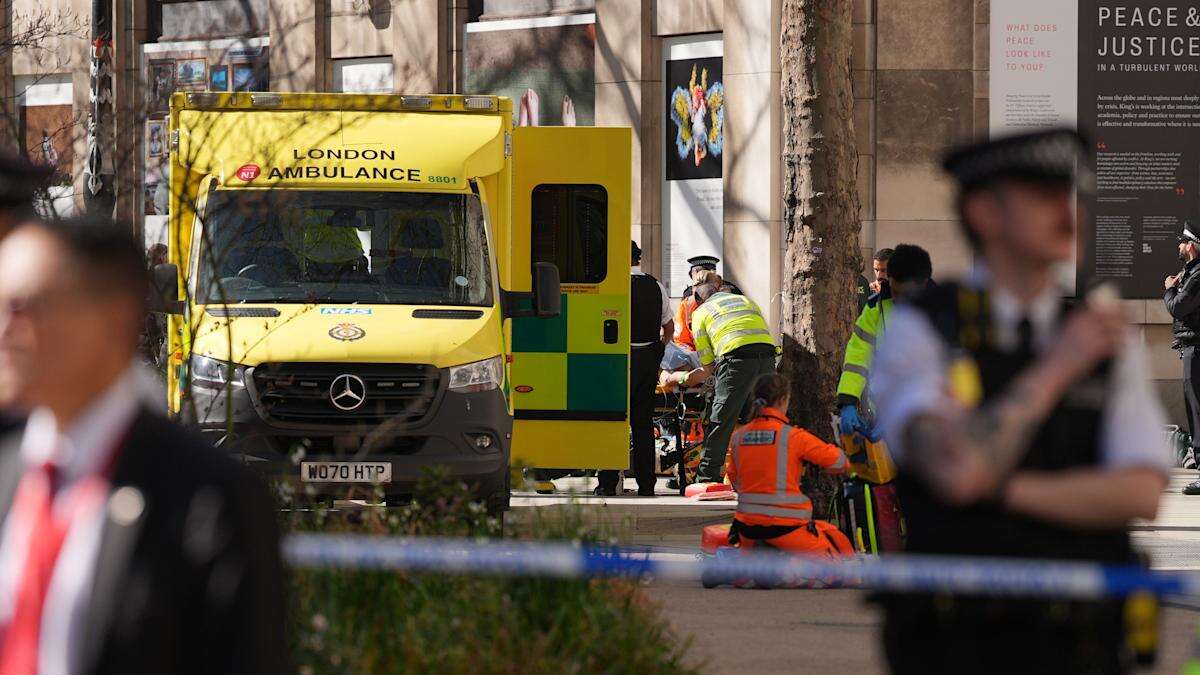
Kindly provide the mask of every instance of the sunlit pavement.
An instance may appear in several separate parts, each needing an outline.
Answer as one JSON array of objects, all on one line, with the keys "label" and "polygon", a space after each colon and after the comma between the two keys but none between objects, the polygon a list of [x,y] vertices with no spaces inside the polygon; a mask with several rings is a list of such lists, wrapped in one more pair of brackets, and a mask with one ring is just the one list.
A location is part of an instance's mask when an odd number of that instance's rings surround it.
[{"label": "sunlit pavement", "polygon": [[[866,600],[869,593],[855,590],[743,590],[727,588],[705,590],[697,584],[653,583],[645,587],[646,595],[662,606],[663,612],[682,639],[693,638],[689,652],[692,663],[708,673],[886,673],[879,641],[879,614]],[[692,502],[669,492],[660,480],[660,496],[652,499],[633,497],[600,498],[589,495],[595,480],[572,478],[555,481],[561,492],[555,495],[520,494],[514,497],[514,510],[509,517],[524,518],[534,509],[574,502],[628,529],[634,543],[663,546],[662,557],[693,556],[698,552],[699,532],[703,524],[728,520],[734,508],[731,502]],[[1138,547],[1150,553],[1154,568],[1200,570],[1200,498],[1181,495],[1180,489],[1200,474],[1176,469],[1164,494],[1158,519],[1136,525],[1134,536]],[[1162,646],[1158,665],[1148,673],[1178,673],[1192,648],[1193,635],[1200,620],[1200,598],[1193,601],[1171,603],[1164,611],[1161,624]],[[635,488],[634,481],[627,481],[627,488]]]}]

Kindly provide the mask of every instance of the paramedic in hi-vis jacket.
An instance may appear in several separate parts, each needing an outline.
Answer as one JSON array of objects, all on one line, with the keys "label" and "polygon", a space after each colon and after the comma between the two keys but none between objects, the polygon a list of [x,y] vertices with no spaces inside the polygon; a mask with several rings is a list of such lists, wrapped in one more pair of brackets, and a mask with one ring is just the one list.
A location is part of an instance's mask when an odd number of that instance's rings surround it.
[{"label": "paramedic in hi-vis jacket", "polygon": [[694,386],[704,381],[715,372],[715,389],[710,418],[705,428],[704,449],[698,472],[697,482],[720,482],[729,440],[745,406],[749,401],[754,382],[761,375],[775,372],[776,347],[766,320],[758,306],[747,297],[721,290],[719,277],[713,272],[705,272],[693,291],[699,306],[692,315],[692,330],[701,367],[687,373],[679,373],[674,383],[683,387]]},{"label": "paramedic in hi-vis jacket", "polygon": [[[1128,331],[1115,292],[1104,287],[1070,303],[1056,284],[1055,266],[1074,258],[1076,227],[1075,190],[1089,190],[1089,144],[1073,130],[1056,130],[992,140],[951,153],[944,165],[959,183],[961,219],[980,266],[962,283],[944,283],[895,308],[874,359],[870,387],[879,422],[898,467],[897,487],[903,503],[909,553],[989,558],[1066,559],[1117,565],[1137,564],[1128,529],[1133,518],[1154,519],[1167,478],[1168,454],[1162,431],[1164,415],[1148,381],[1144,349]],[[1123,600],[1034,599],[995,595],[885,595],[884,646],[894,673],[1124,673],[1134,654],[1127,644]]]},{"label": "paramedic in hi-vis jacket", "polygon": [[733,435],[725,471],[738,495],[738,504],[731,530],[731,542],[749,548],[763,545],[797,554],[838,559],[853,556],[853,548],[848,539],[833,524],[812,519],[812,501],[802,492],[800,483],[805,471],[806,461],[832,474],[845,473],[848,459],[838,447],[824,442],[804,429],[790,425],[786,416],[790,395],[790,383],[783,375],[771,373],[759,377],[754,384],[749,422]]},{"label": "paramedic in hi-vis jacket", "polygon": [[862,400],[876,344],[884,330],[895,300],[922,291],[931,282],[932,266],[929,254],[922,248],[909,244],[902,244],[893,249],[888,249],[889,278],[880,280],[880,291],[871,296],[858,318],[846,346],[843,369],[839,382],[837,403],[840,414],[840,430],[842,434],[858,433],[873,439],[875,435],[872,425],[867,422]]}]

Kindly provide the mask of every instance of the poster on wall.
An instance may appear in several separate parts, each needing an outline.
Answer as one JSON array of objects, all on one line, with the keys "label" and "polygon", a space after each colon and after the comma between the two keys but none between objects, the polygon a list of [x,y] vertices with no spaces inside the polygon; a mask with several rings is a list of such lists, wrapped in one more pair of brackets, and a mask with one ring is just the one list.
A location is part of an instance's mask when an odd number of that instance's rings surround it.
[{"label": "poster on wall", "polygon": [[688,258],[700,255],[723,257],[723,159],[726,102],[723,81],[723,42],[718,35],[669,38],[664,41],[663,88],[664,169],[663,174],[663,281],[672,297],[681,297],[690,284]]},{"label": "poster on wall", "polygon": [[520,126],[590,126],[594,124],[595,54],[595,14],[570,15],[467,23],[465,46],[465,80],[467,93],[506,96],[513,100],[514,123]]},{"label": "poster on wall", "polygon": [[1117,0],[1051,3],[1017,0],[992,4],[991,125],[994,135],[1032,127],[1076,123],[1095,145],[1094,184],[1078,191],[1079,225],[1075,287],[1082,290],[1107,281],[1116,284],[1125,298],[1161,298],[1163,278],[1180,269],[1175,239],[1185,219],[1200,217],[1200,10],[1192,0],[1151,0],[1135,3]]},{"label": "poster on wall", "polygon": [[668,61],[666,65],[666,87],[669,93],[667,120],[666,180],[679,180],[722,177],[722,153],[724,137],[725,97],[722,79],[722,58],[699,58]]}]

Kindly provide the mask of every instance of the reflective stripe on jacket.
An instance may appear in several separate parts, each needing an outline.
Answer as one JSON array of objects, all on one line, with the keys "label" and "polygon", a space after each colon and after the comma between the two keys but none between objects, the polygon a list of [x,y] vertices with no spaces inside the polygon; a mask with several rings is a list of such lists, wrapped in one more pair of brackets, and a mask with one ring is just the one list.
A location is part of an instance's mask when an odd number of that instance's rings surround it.
[{"label": "reflective stripe on jacket", "polygon": [[891,298],[883,298],[869,304],[863,309],[854,326],[852,334],[846,346],[843,369],[839,382],[837,393],[862,400],[876,344],[882,332],[894,303]]},{"label": "reflective stripe on jacket", "polygon": [[800,480],[804,471],[803,462],[810,462],[830,472],[838,473],[846,469],[848,460],[838,447],[824,442],[805,430],[788,425],[784,414],[774,408],[766,408],[761,415],[738,430],[733,436],[727,461],[727,474],[738,495],[737,519],[749,525],[788,525],[802,523],[812,518],[812,501],[801,491]]},{"label": "reflective stripe on jacket", "polygon": [[680,303],[676,313],[675,322],[675,333],[673,339],[675,343],[695,351],[695,343],[691,328],[691,319],[696,307],[696,301],[694,295],[687,295]]},{"label": "reflective stripe on jacket", "polygon": [[706,365],[738,348],[753,344],[775,344],[766,320],[758,306],[747,297],[724,292],[720,292],[713,295],[692,313],[692,331],[698,356],[701,364]]}]

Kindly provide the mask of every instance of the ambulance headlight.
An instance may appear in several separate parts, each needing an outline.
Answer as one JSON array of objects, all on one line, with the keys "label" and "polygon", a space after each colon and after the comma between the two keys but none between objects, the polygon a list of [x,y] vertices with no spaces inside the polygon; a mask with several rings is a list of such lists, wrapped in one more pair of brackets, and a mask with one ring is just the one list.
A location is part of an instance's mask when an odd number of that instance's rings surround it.
[{"label": "ambulance headlight", "polygon": [[238,387],[244,386],[245,366],[197,355],[192,355],[190,362],[191,381],[197,386],[212,388],[221,388],[227,385]]},{"label": "ambulance headlight", "polygon": [[480,392],[499,388],[503,380],[503,358],[498,356],[488,359],[449,368],[450,374],[449,390],[460,393]]}]

